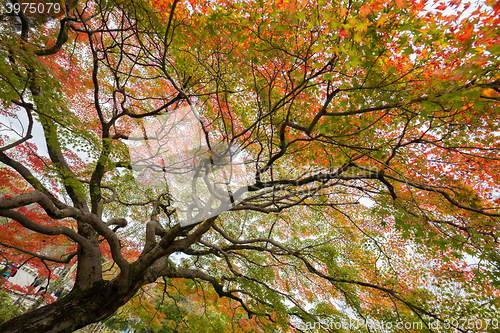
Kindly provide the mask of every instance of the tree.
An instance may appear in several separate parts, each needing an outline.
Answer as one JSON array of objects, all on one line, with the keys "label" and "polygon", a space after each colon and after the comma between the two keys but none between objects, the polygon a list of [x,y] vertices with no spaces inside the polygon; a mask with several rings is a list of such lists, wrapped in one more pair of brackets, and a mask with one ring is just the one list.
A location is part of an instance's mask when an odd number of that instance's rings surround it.
[{"label": "tree", "polygon": [[[29,2],[21,1],[20,11],[12,10],[17,0],[5,3],[1,17],[0,78],[2,129],[1,168],[23,187],[19,193],[1,192],[0,216],[8,219],[8,230],[25,229],[34,241],[47,238],[76,245],[76,276],[72,292],[57,301],[1,324],[0,332],[69,332],[106,318],[130,300],[140,288],[163,278],[212,288],[219,296],[237,304],[257,326],[289,328],[321,327],[326,330],[339,330],[338,323],[372,319],[384,324],[412,323],[423,329],[446,331],[448,326],[465,332],[472,321],[478,330],[488,330],[498,312],[499,248],[499,134],[498,108],[500,97],[498,7],[457,2],[433,4],[423,1],[277,1],[140,1],[100,0],[53,2],[45,1],[31,13]],[[44,256],[24,241],[2,238],[1,249],[59,263],[72,259]],[[197,136],[181,123],[189,113],[199,128]],[[350,329],[364,333],[367,325]],[[21,126],[8,125],[15,118]]]}]

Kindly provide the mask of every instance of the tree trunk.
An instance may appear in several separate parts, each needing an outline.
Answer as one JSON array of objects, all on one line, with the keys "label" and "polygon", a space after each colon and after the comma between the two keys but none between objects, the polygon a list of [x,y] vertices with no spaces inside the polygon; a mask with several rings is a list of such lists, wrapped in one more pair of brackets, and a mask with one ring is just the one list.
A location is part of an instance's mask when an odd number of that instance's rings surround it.
[{"label": "tree trunk", "polygon": [[102,281],[96,284],[90,289],[82,292],[77,289],[73,289],[67,296],[53,303],[22,315],[0,325],[0,333],[53,332],[71,332],[90,324],[106,318],[111,315],[120,307],[126,303],[132,298],[139,287],[138,286],[125,288],[117,288],[118,284],[115,279],[114,281]]}]

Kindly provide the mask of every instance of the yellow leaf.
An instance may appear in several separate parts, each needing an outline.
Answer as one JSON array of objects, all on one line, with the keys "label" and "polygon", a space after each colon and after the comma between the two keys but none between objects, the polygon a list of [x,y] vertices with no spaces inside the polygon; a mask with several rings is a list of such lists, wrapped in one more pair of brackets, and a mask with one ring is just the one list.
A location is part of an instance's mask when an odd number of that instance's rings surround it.
[{"label": "yellow leaf", "polygon": [[488,97],[492,97],[490,96],[494,95],[495,91],[492,89],[488,88],[488,89],[483,90],[483,94]]},{"label": "yellow leaf", "polygon": [[388,17],[388,15],[386,14],[382,14],[377,21],[377,27],[382,26],[383,26],[386,21],[387,21]]}]

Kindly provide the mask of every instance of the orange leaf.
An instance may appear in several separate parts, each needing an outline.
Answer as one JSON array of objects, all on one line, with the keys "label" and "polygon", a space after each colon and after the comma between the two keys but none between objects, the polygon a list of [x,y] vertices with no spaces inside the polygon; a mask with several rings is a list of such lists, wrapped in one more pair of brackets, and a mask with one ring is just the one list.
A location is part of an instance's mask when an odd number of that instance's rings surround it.
[{"label": "orange leaf", "polygon": [[362,6],[361,6],[359,10],[360,15],[364,18],[365,17],[367,17],[365,16],[371,13],[371,12],[370,8],[366,4]]},{"label": "orange leaf", "polygon": [[396,3],[399,8],[403,8],[405,7],[404,4],[404,0],[395,0]]}]

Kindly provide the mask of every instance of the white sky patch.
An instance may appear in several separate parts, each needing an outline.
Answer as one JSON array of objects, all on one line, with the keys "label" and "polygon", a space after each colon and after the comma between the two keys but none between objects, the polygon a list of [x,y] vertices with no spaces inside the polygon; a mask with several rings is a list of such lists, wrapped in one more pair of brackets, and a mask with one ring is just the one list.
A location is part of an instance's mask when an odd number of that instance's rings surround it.
[{"label": "white sky patch", "polygon": [[[25,136],[28,128],[29,121],[25,111],[19,108],[19,111],[15,113],[15,117],[8,117],[4,115],[0,114],[0,135],[7,136],[5,145],[18,140]],[[40,123],[38,123],[34,118],[34,122],[32,130],[32,138],[27,141],[34,144],[35,144],[38,149],[38,154],[44,156],[48,156],[47,146],[45,142],[43,129]]]},{"label": "white sky patch", "polygon": [[358,200],[360,204],[368,208],[370,208],[374,206],[375,205],[375,201],[367,197],[362,197]]}]

